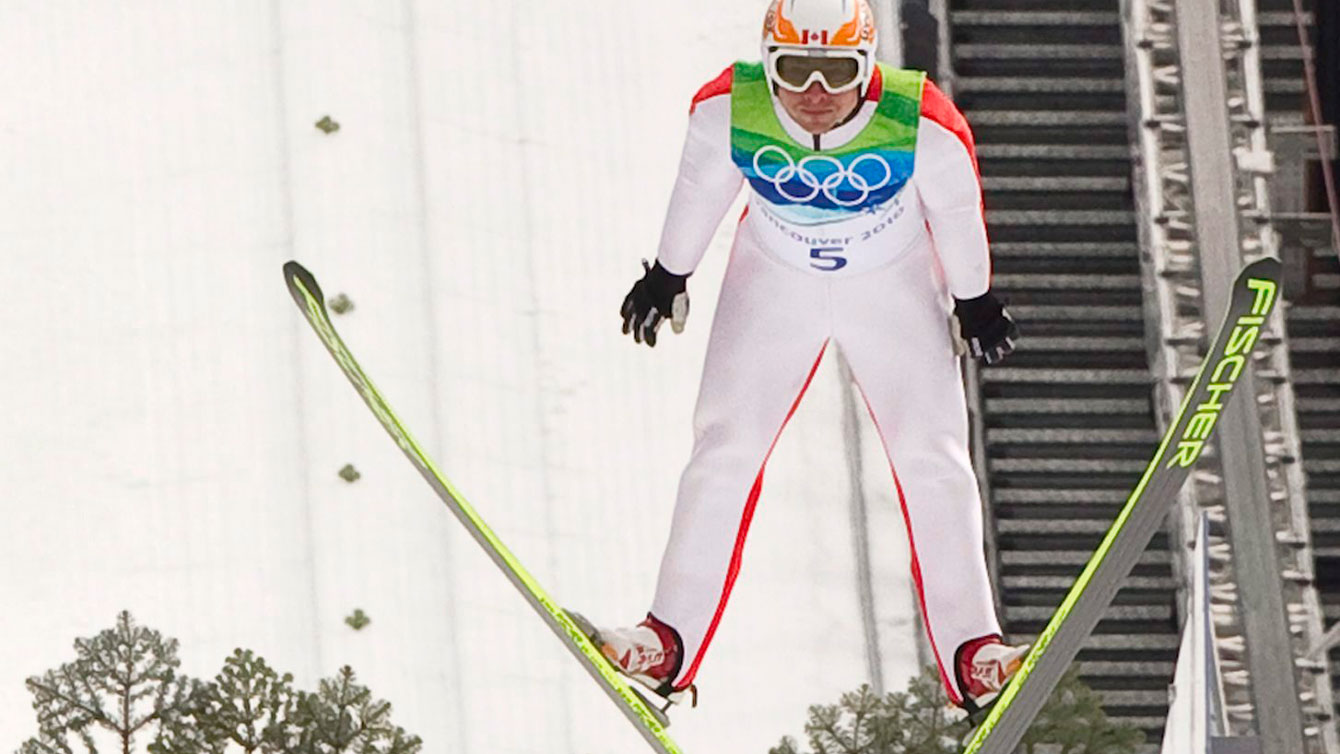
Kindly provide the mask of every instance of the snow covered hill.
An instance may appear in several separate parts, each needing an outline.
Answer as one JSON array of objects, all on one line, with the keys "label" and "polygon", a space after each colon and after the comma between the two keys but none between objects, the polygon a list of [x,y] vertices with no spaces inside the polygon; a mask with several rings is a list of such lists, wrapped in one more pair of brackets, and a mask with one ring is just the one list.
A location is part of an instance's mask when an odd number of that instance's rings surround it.
[{"label": "snow covered hill", "polygon": [[[307,687],[348,663],[432,754],[614,754],[643,744],[439,503],[375,423],[291,305],[279,269],[295,257],[356,306],[336,324],[407,423],[518,556],[556,596],[601,621],[637,621],[648,607],[680,472],[692,440],[690,417],[715,296],[734,221],[727,222],[691,285],[694,307],[687,332],[649,350],[618,334],[616,308],[658,240],[692,93],[735,57],[752,57],[764,3],[507,2],[79,1],[14,0],[0,8],[0,260],[0,350],[7,407],[0,429],[0,749],[11,750],[36,730],[23,680],[73,657],[71,641],[111,625],[119,609],[181,641],[186,673],[211,675],[235,646],[251,647]],[[700,675],[702,707],[678,712],[672,730],[687,752],[764,752],[784,734],[799,735],[807,704],[831,699],[872,676],[858,595],[840,381],[830,360],[774,453],[735,598]],[[887,465],[870,441],[862,449],[870,515],[882,673],[897,688],[919,665],[906,547]],[[373,622],[357,633],[343,619],[358,608]],[[336,475],[348,463],[362,474],[352,485]],[[328,115],[340,128],[328,134],[314,125]]]}]

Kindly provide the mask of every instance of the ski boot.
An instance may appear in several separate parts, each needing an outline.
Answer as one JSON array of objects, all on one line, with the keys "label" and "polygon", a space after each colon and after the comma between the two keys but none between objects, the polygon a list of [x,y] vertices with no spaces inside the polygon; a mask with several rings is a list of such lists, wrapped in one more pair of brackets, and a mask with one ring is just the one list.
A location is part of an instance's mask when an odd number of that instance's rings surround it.
[{"label": "ski boot", "polygon": [[682,660],[682,651],[678,637],[674,630],[650,615],[639,625],[626,628],[598,628],[578,612],[567,611],[572,620],[600,651],[617,672],[653,693],[663,704],[654,704],[634,686],[629,687],[658,718],[663,725],[669,725],[667,713],[671,705],[679,703],[688,695],[691,699],[691,706],[696,706],[697,700],[696,686],[692,685],[684,689],[674,689],[671,682],[678,673]]},{"label": "ski boot", "polygon": [[1027,645],[1012,646],[1004,644],[1000,637],[994,635],[973,640],[964,644],[957,654],[956,661],[957,682],[963,697],[961,707],[966,711],[973,726],[977,726],[987,715],[1002,690],[1017,673],[1031,646]]}]

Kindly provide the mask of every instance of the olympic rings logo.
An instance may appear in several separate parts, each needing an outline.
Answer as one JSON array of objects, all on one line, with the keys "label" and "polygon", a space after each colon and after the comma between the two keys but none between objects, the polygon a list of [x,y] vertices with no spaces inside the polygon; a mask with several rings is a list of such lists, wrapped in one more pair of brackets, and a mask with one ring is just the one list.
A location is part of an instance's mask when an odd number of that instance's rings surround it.
[{"label": "olympic rings logo", "polygon": [[[893,169],[882,156],[872,153],[863,154],[845,165],[837,158],[826,155],[808,155],[797,163],[788,152],[775,145],[766,145],[755,152],[753,159],[754,172],[762,180],[772,185],[781,196],[790,201],[798,203],[807,203],[818,197],[820,193],[835,205],[843,207],[852,207],[864,203],[872,193],[888,185],[893,179]],[[883,178],[873,183],[857,170],[867,160],[883,168]],[[773,151],[785,160],[774,173],[768,174],[761,163],[763,156]],[[845,185],[860,193],[856,200],[844,200],[839,197],[838,189]],[[808,189],[808,193],[794,196],[785,186],[797,180]],[[820,165],[831,166],[832,172],[821,178],[810,167]]]}]

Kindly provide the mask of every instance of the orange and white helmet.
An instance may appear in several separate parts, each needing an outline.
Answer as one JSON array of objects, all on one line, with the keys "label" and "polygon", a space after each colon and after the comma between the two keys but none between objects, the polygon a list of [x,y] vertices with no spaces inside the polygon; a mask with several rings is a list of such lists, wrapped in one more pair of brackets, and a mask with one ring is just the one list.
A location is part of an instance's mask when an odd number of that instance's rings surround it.
[{"label": "orange and white helmet", "polygon": [[817,80],[830,94],[868,85],[874,70],[877,36],[873,13],[867,0],[773,0],[765,18],[762,41],[763,61],[770,80],[776,85],[791,91],[802,92]]}]

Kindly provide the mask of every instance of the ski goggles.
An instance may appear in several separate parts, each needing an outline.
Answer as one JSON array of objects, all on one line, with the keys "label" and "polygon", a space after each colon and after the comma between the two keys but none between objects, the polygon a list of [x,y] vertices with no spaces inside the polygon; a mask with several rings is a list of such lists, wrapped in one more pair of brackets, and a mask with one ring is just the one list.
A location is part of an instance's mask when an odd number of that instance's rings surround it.
[{"label": "ski goggles", "polygon": [[817,80],[829,94],[837,94],[853,89],[865,82],[870,63],[868,57],[858,50],[842,51],[805,52],[787,48],[776,48],[769,52],[766,63],[769,79],[782,88],[798,93],[804,92]]}]

